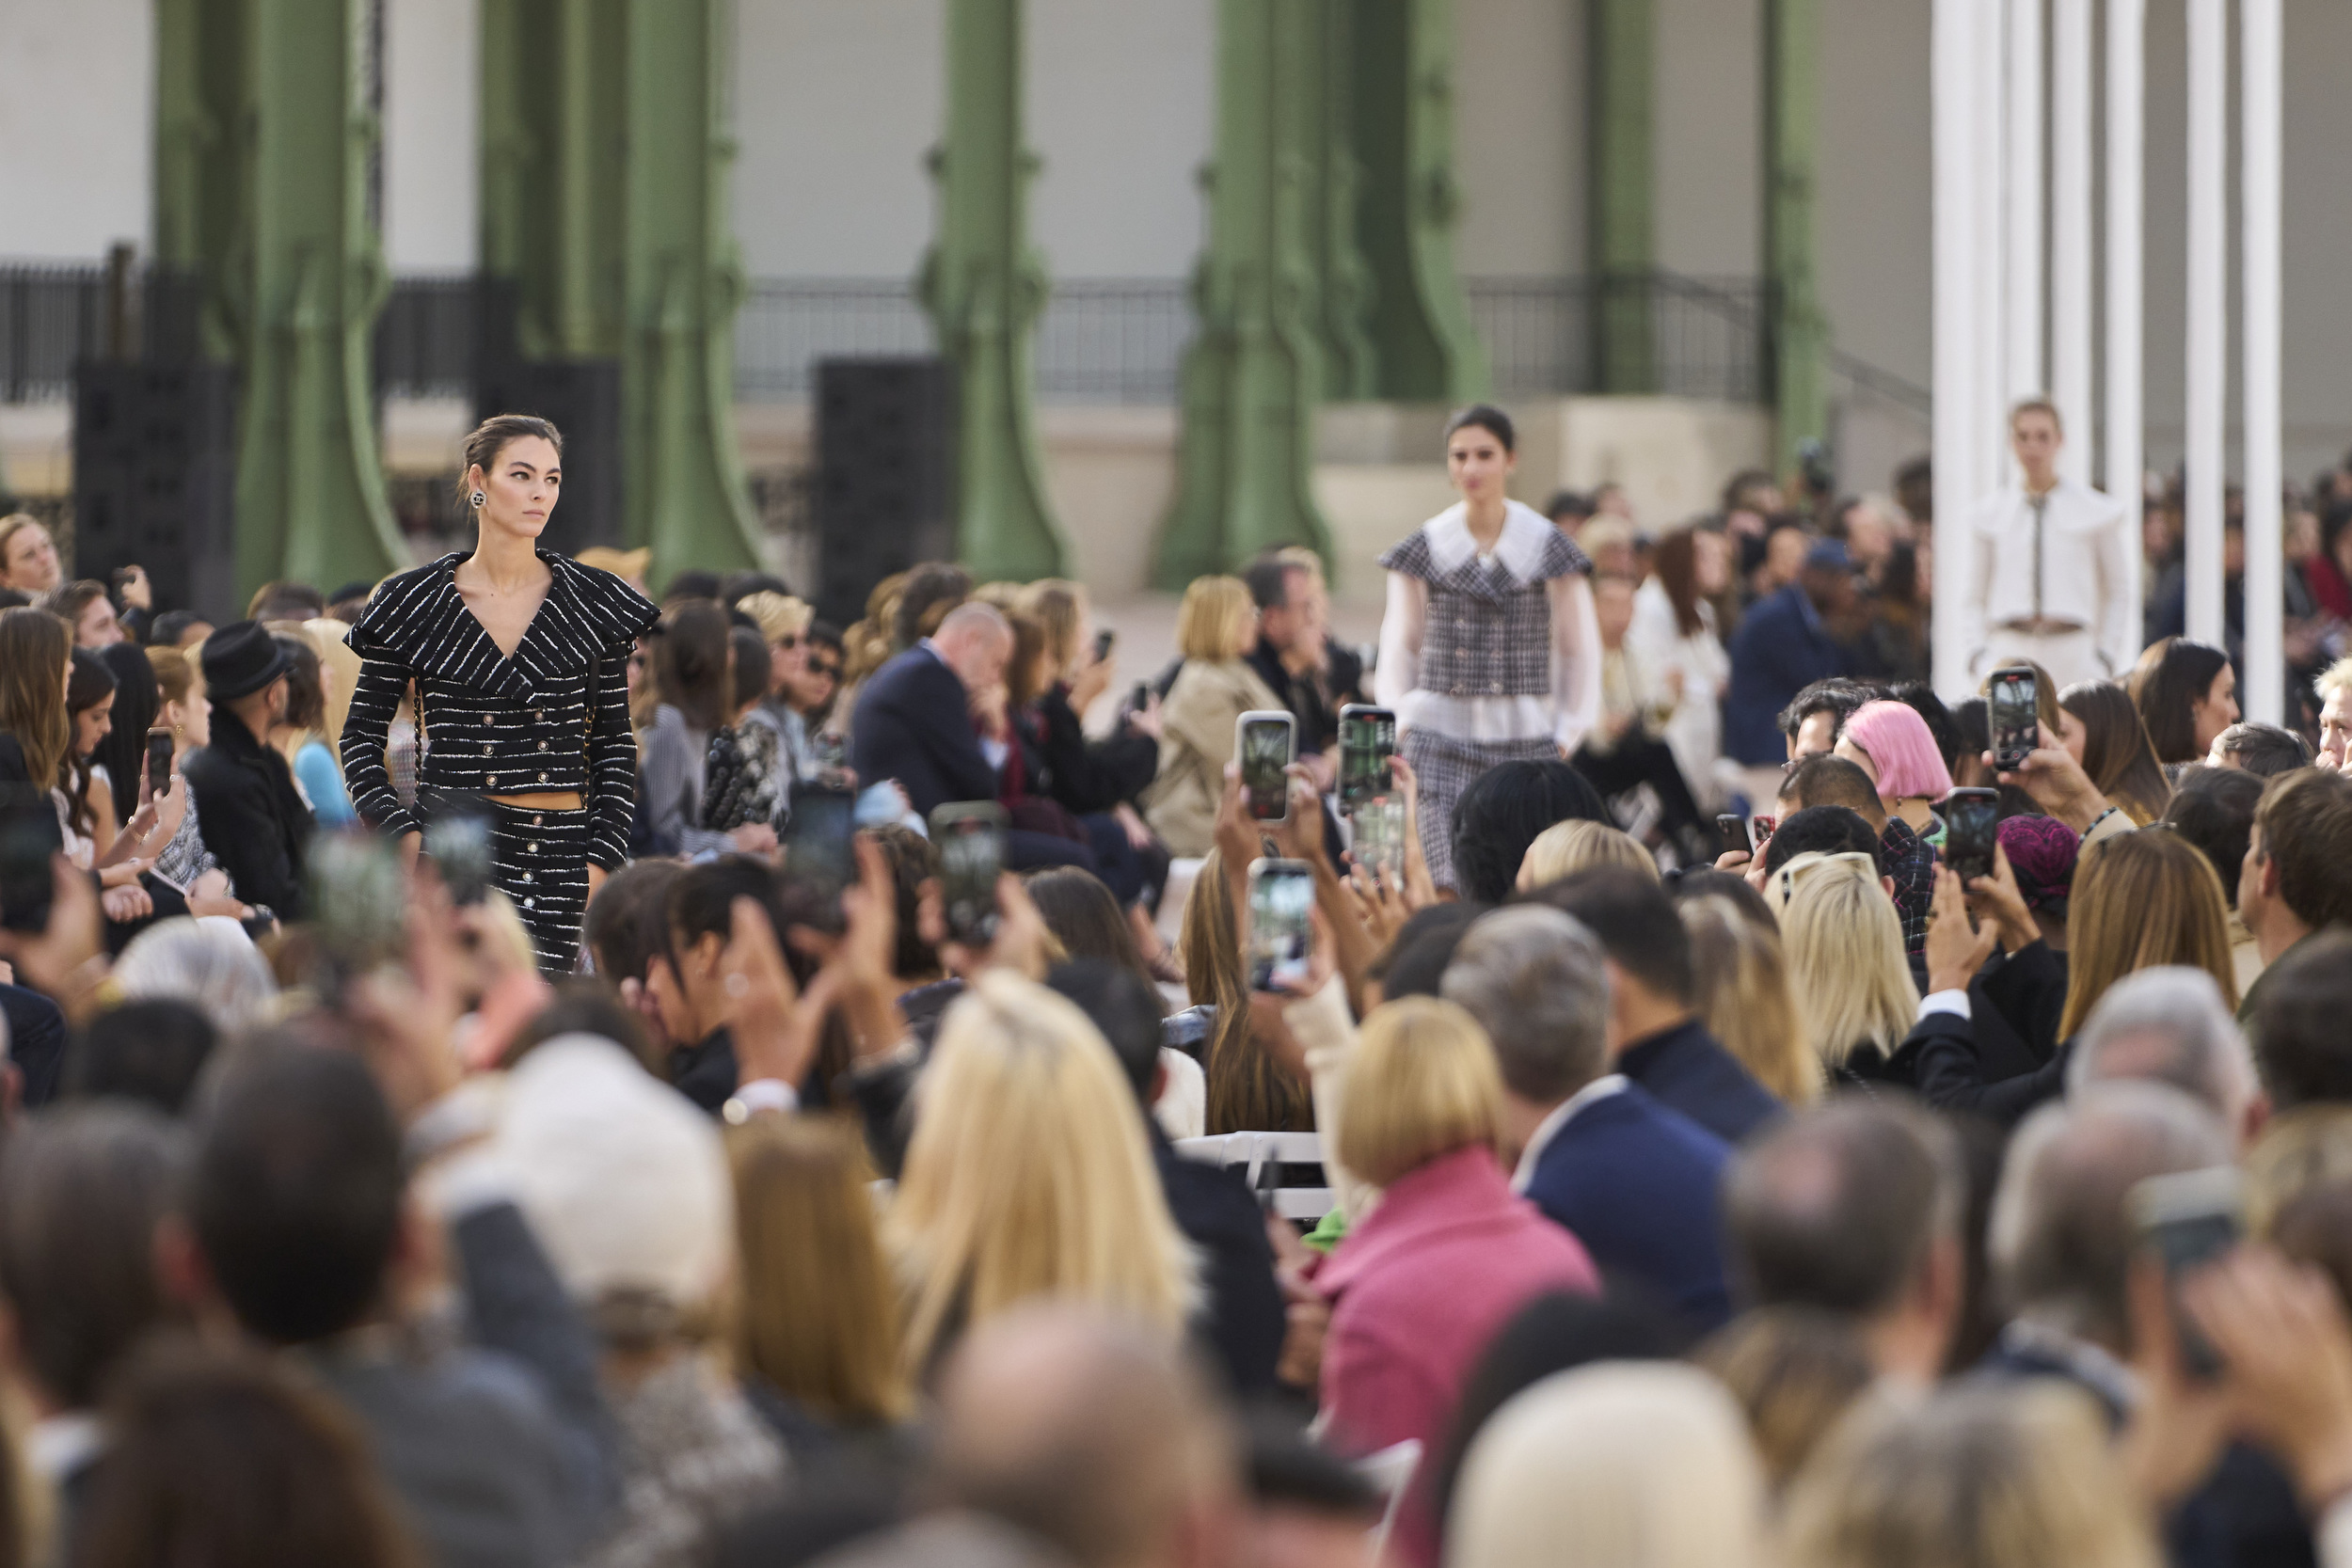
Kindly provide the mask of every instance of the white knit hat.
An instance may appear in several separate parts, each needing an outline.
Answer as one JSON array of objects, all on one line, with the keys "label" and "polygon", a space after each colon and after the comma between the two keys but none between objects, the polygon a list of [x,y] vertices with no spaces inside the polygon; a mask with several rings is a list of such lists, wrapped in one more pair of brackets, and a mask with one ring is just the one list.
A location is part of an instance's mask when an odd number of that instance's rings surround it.
[{"label": "white knit hat", "polygon": [[620,1045],[596,1035],[574,1033],[552,1037],[528,1053],[509,1076],[497,1146],[513,1174],[519,1204],[573,1297],[590,1305],[615,1291],[653,1293],[681,1311],[704,1306],[729,1275],[734,1245],[731,1175],[716,1123],[676,1091],[654,1079]]}]

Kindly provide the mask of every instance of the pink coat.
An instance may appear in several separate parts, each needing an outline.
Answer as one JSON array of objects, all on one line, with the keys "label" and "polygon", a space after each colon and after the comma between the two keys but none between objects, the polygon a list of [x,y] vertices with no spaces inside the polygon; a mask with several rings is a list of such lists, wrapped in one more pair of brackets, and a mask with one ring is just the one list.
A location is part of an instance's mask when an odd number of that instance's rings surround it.
[{"label": "pink coat", "polygon": [[[1391,1183],[1371,1213],[1352,1228],[1314,1278],[1333,1303],[1322,1370],[1322,1396],[1333,1441],[1343,1451],[1364,1454],[1412,1437],[1424,1443],[1423,1476],[1434,1466],[1469,1373],[1496,1333],[1529,1301],[1547,1292],[1597,1293],[1598,1275],[1578,1239],[1513,1193],[1493,1151],[1473,1146],[1435,1158]],[[1408,1504],[1402,1532],[1409,1555],[1425,1561],[1435,1556],[1424,1510]]]}]

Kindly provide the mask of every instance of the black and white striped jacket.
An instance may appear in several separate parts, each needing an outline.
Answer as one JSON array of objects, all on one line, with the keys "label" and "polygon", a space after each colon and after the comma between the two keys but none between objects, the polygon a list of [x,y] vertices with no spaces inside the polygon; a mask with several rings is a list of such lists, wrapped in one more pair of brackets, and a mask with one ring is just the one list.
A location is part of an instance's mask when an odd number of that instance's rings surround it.
[{"label": "black and white striped jacket", "polygon": [[422,827],[392,789],[384,755],[390,721],[411,679],[418,683],[419,799],[441,789],[506,796],[578,790],[592,818],[591,863],[612,870],[626,862],[638,758],[628,714],[626,665],[637,638],[659,619],[655,606],[612,575],[541,550],[552,575],[551,588],[511,658],[502,656],[454,587],[453,571],[471,552],[454,553],[379,584],[348,641],[363,661],[342,736],[341,758],[355,807],[369,824],[395,836]]}]

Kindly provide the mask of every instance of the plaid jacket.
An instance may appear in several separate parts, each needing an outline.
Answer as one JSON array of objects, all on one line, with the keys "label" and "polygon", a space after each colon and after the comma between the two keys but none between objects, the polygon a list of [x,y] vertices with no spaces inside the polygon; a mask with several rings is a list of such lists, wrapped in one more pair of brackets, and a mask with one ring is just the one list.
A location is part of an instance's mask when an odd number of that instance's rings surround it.
[{"label": "plaid jacket", "polygon": [[1881,859],[1883,872],[1894,880],[1894,900],[1901,924],[1907,958],[1915,959],[1923,957],[1930,910],[1933,896],[1936,858],[1933,847],[1925,841],[1899,816],[1890,815],[1881,839]]},{"label": "plaid jacket", "polygon": [[1438,569],[1425,529],[1418,530],[1380,558],[1382,567],[1429,583],[1428,603],[1418,673],[1420,689],[1454,697],[1542,695],[1549,692],[1552,631],[1548,582],[1591,566],[1572,541],[1552,531],[1535,572],[1523,580],[1499,560],[1470,557],[1444,572]]}]

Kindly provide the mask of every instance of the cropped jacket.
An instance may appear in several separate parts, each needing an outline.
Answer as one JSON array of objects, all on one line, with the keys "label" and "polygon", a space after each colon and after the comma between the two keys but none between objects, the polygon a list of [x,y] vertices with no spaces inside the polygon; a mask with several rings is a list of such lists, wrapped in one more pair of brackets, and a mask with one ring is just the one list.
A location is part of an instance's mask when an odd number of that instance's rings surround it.
[{"label": "cropped jacket", "polygon": [[[553,576],[547,596],[511,657],[502,656],[454,586],[454,568],[469,555],[453,554],[379,584],[348,641],[362,662],[342,737],[341,755],[353,804],[370,825],[394,835],[421,830],[423,805],[438,790],[506,796],[577,791],[591,816],[591,863],[611,870],[627,861],[638,752],[628,721],[626,667],[636,639],[657,622],[656,607],[612,575],[540,550]],[[392,788],[384,755],[391,719],[411,680],[416,683],[419,811],[405,807]]]}]

